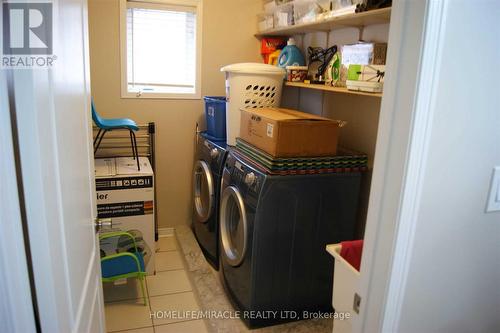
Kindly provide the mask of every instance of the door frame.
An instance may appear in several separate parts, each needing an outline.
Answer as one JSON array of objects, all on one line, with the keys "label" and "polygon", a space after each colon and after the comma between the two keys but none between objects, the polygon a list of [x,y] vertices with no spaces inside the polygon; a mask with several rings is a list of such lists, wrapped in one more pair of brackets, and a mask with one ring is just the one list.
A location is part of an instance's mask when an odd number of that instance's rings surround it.
[{"label": "door frame", "polygon": [[446,25],[446,9],[449,4],[448,0],[440,1],[427,0],[423,1],[393,1],[388,44],[387,73],[381,107],[375,159],[365,234],[360,281],[357,292],[361,297],[360,315],[353,318],[353,332],[397,332],[410,261],[412,254],[412,246],[415,236],[416,214],[420,199],[431,129],[439,68],[444,29]]}]

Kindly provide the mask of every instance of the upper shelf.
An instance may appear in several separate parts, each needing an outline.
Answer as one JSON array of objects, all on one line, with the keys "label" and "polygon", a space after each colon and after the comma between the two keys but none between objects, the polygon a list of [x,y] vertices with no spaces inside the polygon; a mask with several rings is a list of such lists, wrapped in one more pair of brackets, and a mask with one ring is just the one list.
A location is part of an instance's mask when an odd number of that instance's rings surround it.
[{"label": "upper shelf", "polygon": [[311,23],[307,23],[277,28],[259,32],[255,36],[259,38],[266,36],[288,36],[313,32],[323,31],[325,32],[338,29],[353,27],[363,27],[368,25],[390,23],[391,7],[386,8],[339,16],[329,18]]}]

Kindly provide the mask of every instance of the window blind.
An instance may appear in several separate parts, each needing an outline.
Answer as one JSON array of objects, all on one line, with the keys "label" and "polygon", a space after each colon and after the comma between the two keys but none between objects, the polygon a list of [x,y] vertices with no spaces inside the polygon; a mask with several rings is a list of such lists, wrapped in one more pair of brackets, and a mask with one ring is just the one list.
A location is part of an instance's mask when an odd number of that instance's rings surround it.
[{"label": "window blind", "polygon": [[196,19],[195,8],[180,6],[167,6],[128,2],[127,7],[127,70],[128,90],[134,92],[140,91],[174,93],[194,93],[195,89],[196,69]]}]

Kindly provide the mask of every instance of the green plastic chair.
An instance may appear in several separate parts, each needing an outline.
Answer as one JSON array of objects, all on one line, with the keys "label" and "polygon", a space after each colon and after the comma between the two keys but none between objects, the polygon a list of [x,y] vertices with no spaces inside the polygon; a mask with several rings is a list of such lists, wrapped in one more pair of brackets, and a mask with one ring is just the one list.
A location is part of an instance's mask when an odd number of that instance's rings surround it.
[{"label": "green plastic chair", "polygon": [[133,241],[135,252],[122,252],[101,257],[101,264],[102,282],[113,282],[116,280],[126,278],[135,278],[139,279],[145,306],[148,304],[147,299],[146,290],[144,286],[144,281],[146,274],[143,254],[138,251],[137,245],[134,237],[129,233],[120,231],[118,232],[110,232],[104,233],[99,236],[99,240],[102,241],[109,238],[118,237],[128,237]]}]

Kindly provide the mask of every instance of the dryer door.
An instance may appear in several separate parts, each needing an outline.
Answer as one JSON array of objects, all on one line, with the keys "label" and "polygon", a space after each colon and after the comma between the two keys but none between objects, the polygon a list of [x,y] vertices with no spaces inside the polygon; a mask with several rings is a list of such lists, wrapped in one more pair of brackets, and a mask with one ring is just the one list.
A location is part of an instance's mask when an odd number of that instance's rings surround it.
[{"label": "dryer door", "polygon": [[220,220],[220,227],[222,247],[222,252],[227,261],[233,266],[237,266],[240,265],[244,258],[247,247],[247,236],[248,229],[246,216],[245,205],[241,195],[237,188],[233,186],[228,186],[223,192],[221,201]]},{"label": "dryer door", "polygon": [[198,160],[195,165],[194,172],[194,204],[198,221],[204,223],[208,220],[214,210],[215,192],[215,186],[211,171],[206,161]]}]

